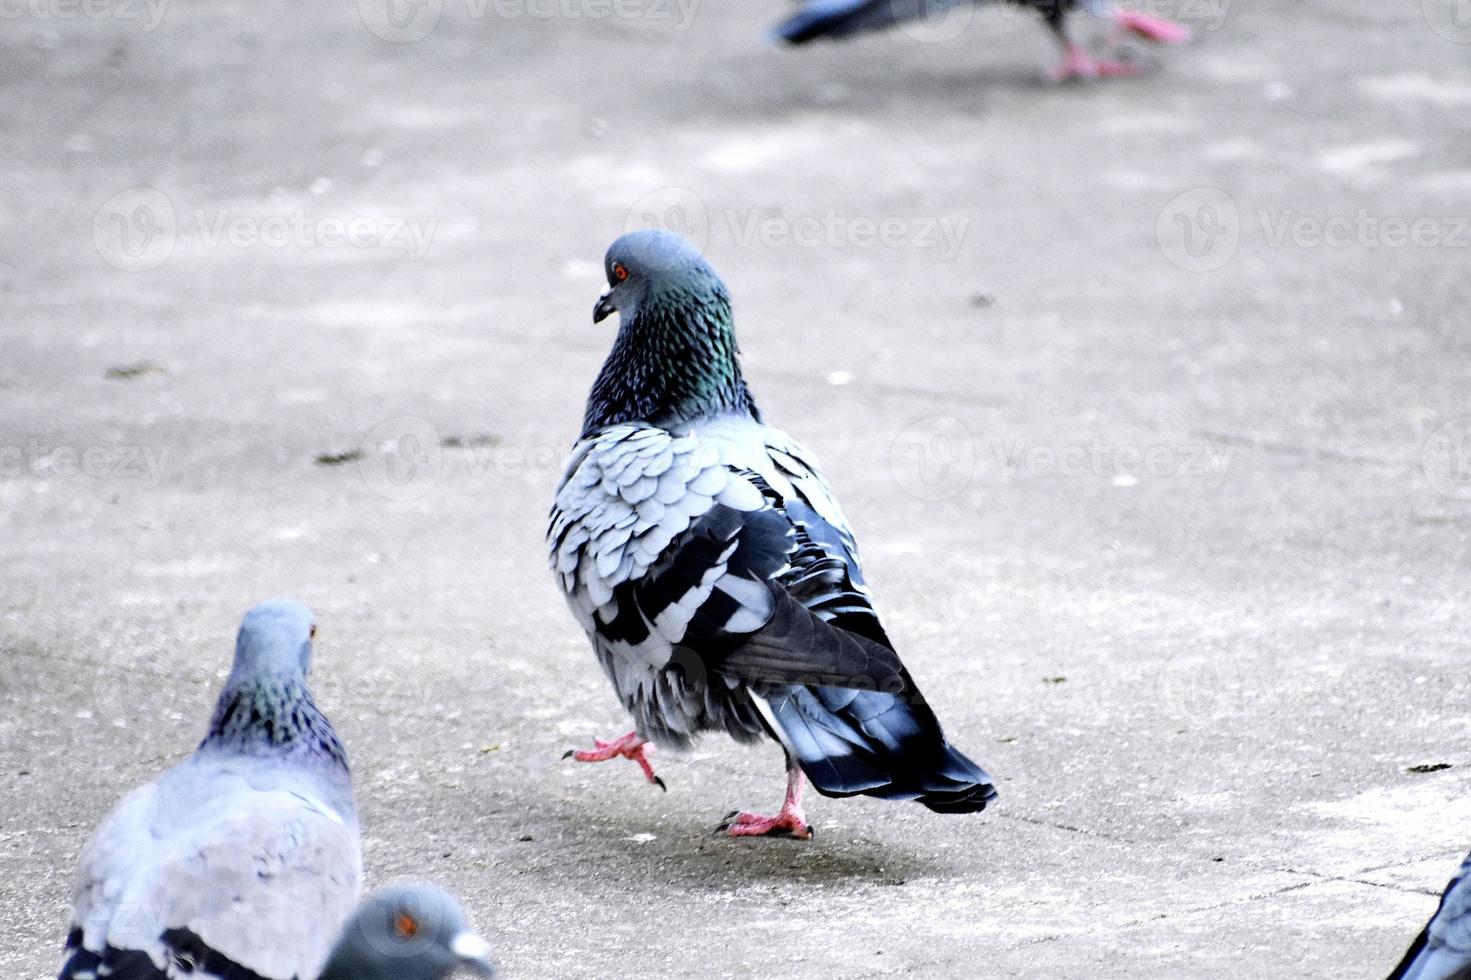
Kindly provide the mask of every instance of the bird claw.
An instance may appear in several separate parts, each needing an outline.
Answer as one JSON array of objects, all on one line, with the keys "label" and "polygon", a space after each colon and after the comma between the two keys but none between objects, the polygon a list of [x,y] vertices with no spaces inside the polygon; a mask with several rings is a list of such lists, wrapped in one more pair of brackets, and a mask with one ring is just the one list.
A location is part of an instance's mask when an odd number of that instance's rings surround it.
[{"label": "bird claw", "polygon": [[656,775],[652,776],[650,781],[657,786],[663,791],[667,793],[667,786],[662,778]]},{"label": "bird claw", "polygon": [[574,757],[577,750],[573,749],[568,749],[560,758],[565,761],[567,759]]}]

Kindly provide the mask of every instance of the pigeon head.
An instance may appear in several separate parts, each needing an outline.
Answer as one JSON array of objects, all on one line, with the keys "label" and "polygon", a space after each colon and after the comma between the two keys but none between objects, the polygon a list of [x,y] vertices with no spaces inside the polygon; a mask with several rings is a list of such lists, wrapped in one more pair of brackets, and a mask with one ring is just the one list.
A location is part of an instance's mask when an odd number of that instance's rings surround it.
[{"label": "pigeon head", "polygon": [[600,322],[616,311],[619,315],[619,333],[589,397],[583,435],[620,422],[639,421],[668,426],[730,412],[757,414],[740,371],[730,300],[724,283],[696,247],[676,234],[660,230],[640,230],[623,235],[608,248],[604,262],[609,288],[594,305],[594,322]]},{"label": "pigeon head", "polygon": [[304,605],[291,599],[272,599],[258,604],[245,614],[237,635],[235,660],[232,674],[246,676],[281,675],[299,675],[304,678],[310,673],[313,640],[316,630],[314,614]]},{"label": "pigeon head", "polygon": [[489,945],[468,926],[459,904],[445,891],[431,884],[411,884],[384,889],[366,898],[345,928],[321,976],[321,980],[440,980],[460,969],[491,978],[496,974],[489,957]]},{"label": "pigeon head", "polygon": [[600,322],[616,311],[626,316],[636,316],[641,307],[655,300],[666,290],[700,292],[724,291],[724,285],[696,248],[677,234],[661,230],[641,230],[626,234],[615,241],[605,253],[604,266],[609,288],[599,299],[594,309],[594,323]]},{"label": "pigeon head", "polygon": [[346,772],[347,764],[343,748],[329,721],[316,706],[306,685],[312,658],[312,643],[316,630],[314,614],[301,603],[286,598],[263,602],[246,612],[238,632],[233,666],[217,702],[210,728],[200,747],[251,754],[307,756],[322,760]]}]

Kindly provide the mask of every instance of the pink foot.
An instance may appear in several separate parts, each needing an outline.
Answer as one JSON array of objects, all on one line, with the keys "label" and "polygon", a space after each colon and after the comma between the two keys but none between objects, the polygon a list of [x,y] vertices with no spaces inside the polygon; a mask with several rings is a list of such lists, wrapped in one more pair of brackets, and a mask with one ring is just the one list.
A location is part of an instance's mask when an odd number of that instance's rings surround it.
[{"label": "pink foot", "polygon": [[1184,43],[1190,40],[1191,32],[1188,27],[1165,19],[1150,16],[1136,11],[1117,10],[1113,13],[1115,21],[1123,28],[1149,40],[1159,43],[1176,44]]},{"label": "pink foot", "polygon": [[794,768],[789,771],[787,793],[780,811],[774,817],[743,811],[731,811],[717,829],[735,837],[785,834],[800,840],[810,840],[815,834],[805,818],[801,803],[804,781],[801,769]]},{"label": "pink foot", "polygon": [[1143,67],[1134,62],[1095,59],[1081,47],[1071,43],[1067,48],[1064,60],[1049,72],[1049,77],[1054,83],[1075,79],[1089,79],[1111,77],[1135,76],[1143,73]]},{"label": "pink foot", "polygon": [[571,757],[580,762],[600,762],[619,757],[630,759],[639,765],[648,781],[667,791],[667,787],[662,779],[656,775],[647,755],[653,751],[653,746],[638,736],[636,732],[631,732],[613,740],[594,739],[596,748],[592,750],[569,750],[564,754],[563,759]]}]

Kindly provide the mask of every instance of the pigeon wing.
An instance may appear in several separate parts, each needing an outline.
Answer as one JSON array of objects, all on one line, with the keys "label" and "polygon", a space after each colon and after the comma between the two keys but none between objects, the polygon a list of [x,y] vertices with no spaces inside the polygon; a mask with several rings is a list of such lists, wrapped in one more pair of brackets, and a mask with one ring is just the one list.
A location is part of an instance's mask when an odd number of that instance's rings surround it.
[{"label": "pigeon wing", "polygon": [[1390,980],[1471,980],[1471,875],[1471,855],[1468,855],[1443,894],[1439,908],[1425,928],[1411,945],[1401,962],[1390,976]]},{"label": "pigeon wing", "polygon": [[831,686],[892,684],[902,668],[889,648],[827,624],[782,584],[800,550],[798,530],[775,503],[761,474],[726,459],[719,443],[647,427],[615,425],[578,450],[553,510],[549,537],[553,566],[577,616],[614,662],[615,685],[624,691],[617,665],[636,662],[644,670],[665,668],[676,654],[684,670],[712,670],[746,683],[819,683]]},{"label": "pigeon wing", "polygon": [[262,789],[234,771],[207,772],[187,762],[156,783],[132,793],[102,827],[84,853],[74,899],[74,939],[62,977],[234,977],[279,980],[316,975],[357,898],[362,872],[356,823],[297,785]]}]

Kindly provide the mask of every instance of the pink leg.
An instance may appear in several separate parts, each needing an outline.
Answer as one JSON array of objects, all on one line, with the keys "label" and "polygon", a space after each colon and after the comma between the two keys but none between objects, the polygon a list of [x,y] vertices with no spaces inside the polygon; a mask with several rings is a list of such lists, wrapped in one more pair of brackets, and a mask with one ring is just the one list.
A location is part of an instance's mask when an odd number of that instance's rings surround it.
[{"label": "pink leg", "polygon": [[638,736],[636,732],[630,732],[613,740],[594,739],[596,748],[592,750],[569,750],[564,754],[563,759],[571,757],[580,762],[600,762],[619,757],[630,759],[639,765],[648,781],[668,791],[662,779],[656,775],[647,755],[653,751],[653,746]]},{"label": "pink leg", "polygon": [[1052,81],[1059,82],[1074,79],[1088,79],[1110,77],[1130,76],[1142,74],[1143,70],[1141,66],[1131,62],[1094,59],[1084,48],[1074,43],[1068,43],[1065,48],[1064,60],[1049,72],[1049,76]]},{"label": "pink leg", "polygon": [[1153,17],[1136,11],[1122,10],[1114,10],[1114,19],[1123,28],[1149,40],[1159,43],[1176,44],[1184,43],[1190,40],[1191,32],[1188,27],[1165,19]]},{"label": "pink leg", "polygon": [[788,771],[788,781],[785,799],[779,812],[774,817],[741,811],[732,811],[718,829],[732,836],[761,836],[784,833],[797,839],[808,840],[813,837],[813,831],[804,814],[801,802],[805,781],[802,771],[797,766],[791,766]]}]

